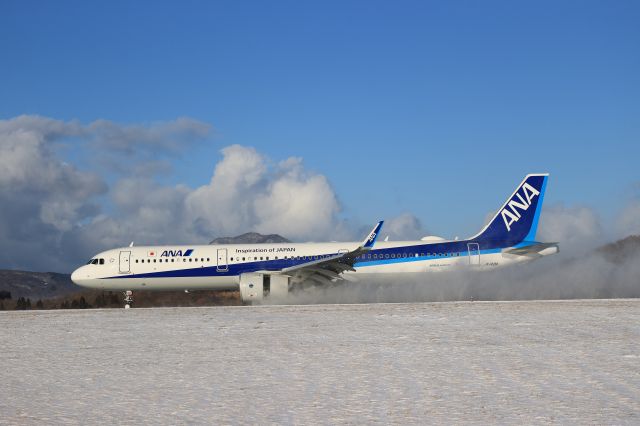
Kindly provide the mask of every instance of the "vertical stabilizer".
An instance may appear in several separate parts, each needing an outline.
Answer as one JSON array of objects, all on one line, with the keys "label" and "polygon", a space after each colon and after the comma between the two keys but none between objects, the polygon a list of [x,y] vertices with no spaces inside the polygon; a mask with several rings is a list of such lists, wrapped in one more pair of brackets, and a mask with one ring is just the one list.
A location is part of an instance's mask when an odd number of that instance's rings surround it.
[{"label": "vertical stabilizer", "polygon": [[511,196],[498,211],[486,227],[478,234],[470,239],[477,241],[504,242],[504,247],[514,246],[523,242],[535,241],[539,218],[549,174],[528,174]]}]

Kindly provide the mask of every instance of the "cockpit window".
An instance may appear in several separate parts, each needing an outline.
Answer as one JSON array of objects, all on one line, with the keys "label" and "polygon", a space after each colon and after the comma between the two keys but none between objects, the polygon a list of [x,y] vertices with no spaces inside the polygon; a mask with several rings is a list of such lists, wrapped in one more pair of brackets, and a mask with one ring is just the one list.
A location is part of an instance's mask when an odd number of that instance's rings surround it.
[{"label": "cockpit window", "polygon": [[104,258],[100,258],[99,260],[99,264],[101,265],[105,264],[105,262]]}]

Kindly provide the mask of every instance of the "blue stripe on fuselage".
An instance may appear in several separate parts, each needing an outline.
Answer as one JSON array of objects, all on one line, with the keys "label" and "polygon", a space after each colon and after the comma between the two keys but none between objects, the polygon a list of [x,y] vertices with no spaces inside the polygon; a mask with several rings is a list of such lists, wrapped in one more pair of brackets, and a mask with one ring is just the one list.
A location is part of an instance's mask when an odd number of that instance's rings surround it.
[{"label": "blue stripe on fuselage", "polygon": [[[360,267],[375,266],[395,263],[412,262],[439,259],[450,259],[469,255],[468,244],[476,242],[475,240],[465,240],[461,241],[454,241],[387,248],[370,250],[364,254],[365,259],[357,258],[354,267]],[[186,269],[175,269],[171,270],[105,277],[104,279],[137,278],[163,278],[222,276],[235,276],[245,273],[260,271],[278,271],[285,268],[307,263],[315,259],[315,256],[303,256],[297,259],[278,259],[228,264],[226,270],[220,270],[215,266],[198,266]],[[505,247],[497,242],[486,240],[480,242],[480,255],[498,253]],[[338,253],[333,253],[324,256],[330,256]],[[373,260],[374,255],[379,258]],[[136,265],[132,265],[134,270]]]}]

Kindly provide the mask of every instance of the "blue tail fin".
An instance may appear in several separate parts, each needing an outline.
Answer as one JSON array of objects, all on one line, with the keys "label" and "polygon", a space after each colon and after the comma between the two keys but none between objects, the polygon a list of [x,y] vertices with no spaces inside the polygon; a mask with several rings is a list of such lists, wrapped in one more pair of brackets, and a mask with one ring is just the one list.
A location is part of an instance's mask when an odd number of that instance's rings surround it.
[{"label": "blue tail fin", "polygon": [[529,174],[525,178],[489,223],[481,232],[471,239],[479,241],[491,241],[494,245],[499,242],[502,247],[511,247],[523,242],[535,241],[538,223],[548,178],[548,174]]}]

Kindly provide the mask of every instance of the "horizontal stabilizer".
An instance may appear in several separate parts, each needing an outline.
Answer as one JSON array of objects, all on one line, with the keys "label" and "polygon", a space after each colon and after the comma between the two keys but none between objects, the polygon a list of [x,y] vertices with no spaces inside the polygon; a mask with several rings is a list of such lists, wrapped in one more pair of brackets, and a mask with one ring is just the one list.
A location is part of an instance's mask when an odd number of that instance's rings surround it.
[{"label": "horizontal stabilizer", "polygon": [[506,249],[502,251],[503,255],[512,256],[523,256],[533,258],[541,257],[546,255],[558,253],[559,251],[559,243],[553,242],[555,243],[537,243],[522,247]]}]

